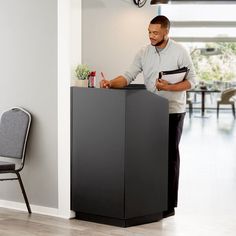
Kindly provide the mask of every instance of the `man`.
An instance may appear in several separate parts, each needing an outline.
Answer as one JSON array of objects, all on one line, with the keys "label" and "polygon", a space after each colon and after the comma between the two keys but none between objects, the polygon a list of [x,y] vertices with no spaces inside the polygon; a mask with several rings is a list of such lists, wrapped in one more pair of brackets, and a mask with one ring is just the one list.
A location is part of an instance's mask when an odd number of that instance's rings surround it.
[{"label": "man", "polygon": [[[168,176],[168,207],[167,211],[163,212],[163,217],[167,217],[175,214],[174,208],[177,207],[178,195],[179,169],[180,160],[179,155],[179,144],[182,132],[184,117],[185,117],[186,95],[186,90],[191,89],[195,86],[195,73],[191,59],[184,47],[168,37],[170,23],[167,17],[160,15],[151,20],[148,30],[151,44],[141,49],[137,54],[129,70],[122,75],[112,80],[103,79],[100,83],[100,88],[121,88],[125,87],[133,81],[140,72],[143,72],[146,89],[169,100],[169,153]],[[159,72],[163,71],[174,70],[183,67],[189,68],[189,73],[183,81],[175,84],[170,84],[159,77]]]}]

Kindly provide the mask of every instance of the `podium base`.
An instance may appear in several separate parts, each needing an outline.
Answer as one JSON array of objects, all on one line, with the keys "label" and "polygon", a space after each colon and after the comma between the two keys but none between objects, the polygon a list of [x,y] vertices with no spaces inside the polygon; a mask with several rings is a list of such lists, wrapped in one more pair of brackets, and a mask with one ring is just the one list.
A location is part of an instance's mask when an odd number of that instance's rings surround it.
[{"label": "podium base", "polygon": [[155,222],[161,220],[163,217],[163,213],[158,213],[150,215],[139,217],[132,218],[128,219],[121,219],[103,216],[95,215],[84,213],[76,212],[76,219],[77,219],[94,222],[97,223],[105,224],[122,227],[128,227],[138,225]]}]

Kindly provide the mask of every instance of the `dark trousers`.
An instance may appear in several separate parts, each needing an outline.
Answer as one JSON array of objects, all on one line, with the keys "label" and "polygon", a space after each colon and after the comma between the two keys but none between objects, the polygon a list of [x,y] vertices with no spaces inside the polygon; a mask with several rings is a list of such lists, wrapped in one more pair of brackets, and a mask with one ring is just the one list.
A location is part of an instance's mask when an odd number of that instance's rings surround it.
[{"label": "dark trousers", "polygon": [[168,156],[169,160],[168,167],[168,209],[172,209],[175,207],[177,207],[178,197],[179,174],[180,162],[179,147],[179,143],[181,138],[185,113],[177,113],[173,114],[170,114],[169,117],[169,152]]}]

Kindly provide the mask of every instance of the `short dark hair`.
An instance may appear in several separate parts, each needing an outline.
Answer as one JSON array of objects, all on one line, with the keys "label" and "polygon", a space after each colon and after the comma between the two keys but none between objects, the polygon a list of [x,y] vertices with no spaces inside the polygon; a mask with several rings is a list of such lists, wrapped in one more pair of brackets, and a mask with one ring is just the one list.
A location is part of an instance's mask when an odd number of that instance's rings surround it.
[{"label": "short dark hair", "polygon": [[161,26],[161,27],[169,29],[170,27],[170,22],[168,18],[166,16],[162,15],[159,15],[157,16],[151,20],[150,24],[160,24]]}]

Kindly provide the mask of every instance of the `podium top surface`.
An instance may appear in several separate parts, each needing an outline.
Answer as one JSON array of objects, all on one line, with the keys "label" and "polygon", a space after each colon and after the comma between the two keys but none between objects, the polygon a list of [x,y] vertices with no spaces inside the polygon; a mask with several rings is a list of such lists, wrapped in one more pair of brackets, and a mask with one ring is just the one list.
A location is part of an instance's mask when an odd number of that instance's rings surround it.
[{"label": "podium top surface", "polygon": [[129,90],[132,89],[146,89],[146,86],[143,84],[131,84],[126,87],[122,89],[125,89]]},{"label": "podium top surface", "polygon": [[[141,89],[145,90],[146,88],[147,87],[143,84],[131,84],[123,88],[117,89],[117,88],[114,90],[134,90],[138,89],[137,90]],[[88,88],[78,87],[73,86],[70,88],[72,88],[87,89],[88,89]],[[90,89],[100,89],[98,88],[89,88]],[[113,90],[115,89],[110,89]]]},{"label": "podium top surface", "polygon": [[130,95],[143,96],[148,96],[154,98],[154,100],[160,100],[166,103],[168,103],[168,100],[147,90],[144,84],[132,84],[124,88],[118,89],[112,89],[96,88],[73,87],[71,87],[72,94],[76,94],[78,93],[82,96],[90,97],[99,96],[105,96],[103,97],[110,96],[114,97],[119,96],[125,96],[125,97]]}]

